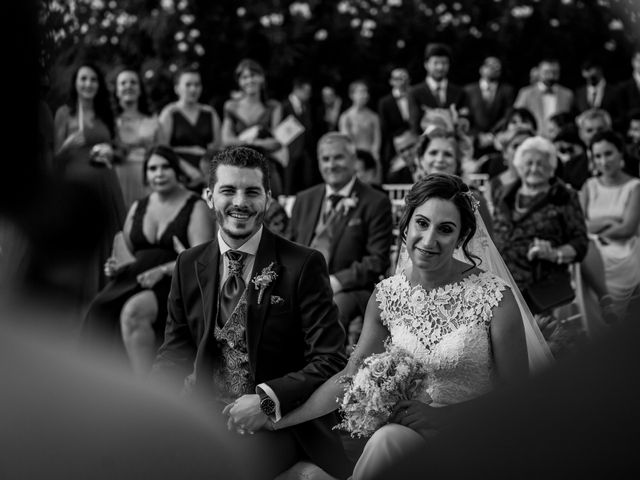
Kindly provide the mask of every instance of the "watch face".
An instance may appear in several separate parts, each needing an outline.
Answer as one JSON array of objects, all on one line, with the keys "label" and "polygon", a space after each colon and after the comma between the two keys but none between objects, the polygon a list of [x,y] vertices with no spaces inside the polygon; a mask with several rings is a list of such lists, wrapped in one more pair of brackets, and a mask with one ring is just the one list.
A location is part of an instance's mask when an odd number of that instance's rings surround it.
[{"label": "watch face", "polygon": [[272,414],[275,413],[275,403],[272,399],[268,397],[263,399],[260,403],[260,407],[263,412],[264,413],[268,416],[274,415]]}]

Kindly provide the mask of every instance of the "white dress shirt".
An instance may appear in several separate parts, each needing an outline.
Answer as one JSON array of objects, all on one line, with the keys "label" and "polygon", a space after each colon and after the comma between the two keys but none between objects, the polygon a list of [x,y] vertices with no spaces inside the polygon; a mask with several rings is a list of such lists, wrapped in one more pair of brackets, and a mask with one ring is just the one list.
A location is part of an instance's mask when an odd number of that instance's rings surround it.
[{"label": "white dress shirt", "polygon": [[427,85],[441,105],[446,105],[446,93],[448,82],[446,78],[438,82],[427,75],[426,80]]}]

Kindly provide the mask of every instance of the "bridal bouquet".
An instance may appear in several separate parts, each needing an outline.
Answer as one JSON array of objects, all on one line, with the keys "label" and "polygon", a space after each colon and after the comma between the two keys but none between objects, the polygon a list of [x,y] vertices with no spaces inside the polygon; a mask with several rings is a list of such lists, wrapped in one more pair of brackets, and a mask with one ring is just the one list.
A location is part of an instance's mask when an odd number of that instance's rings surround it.
[{"label": "bridal bouquet", "polygon": [[348,431],[352,437],[364,437],[369,436],[386,423],[396,403],[401,400],[411,399],[415,397],[427,373],[424,365],[404,349],[388,344],[384,352],[368,357],[358,371],[353,377],[343,377],[342,381],[348,385],[339,407],[343,415],[343,421],[335,427]]}]

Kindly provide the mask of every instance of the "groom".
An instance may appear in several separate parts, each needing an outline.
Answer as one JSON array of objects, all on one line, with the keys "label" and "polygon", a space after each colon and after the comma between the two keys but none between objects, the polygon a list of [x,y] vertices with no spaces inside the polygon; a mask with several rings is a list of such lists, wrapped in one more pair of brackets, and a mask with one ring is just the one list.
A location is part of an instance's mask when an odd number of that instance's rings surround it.
[{"label": "groom", "polygon": [[177,260],[168,301],[168,315],[164,343],[160,349],[154,367],[154,374],[183,382],[186,392],[217,400],[218,409],[228,416],[228,425],[233,435],[240,434],[248,449],[258,449],[262,454],[251,460],[261,478],[273,478],[301,459],[308,459],[334,476],[346,476],[347,461],[338,434],[331,429],[338,422],[331,414],[292,428],[268,432],[270,425],[304,402],[317,387],[344,367],[346,360],[344,349],[344,333],[338,321],[338,312],[334,303],[325,261],[319,252],[297,245],[273,234],[262,225],[270,194],[269,173],[266,159],[252,148],[234,147],[223,150],[211,160],[207,199],[216,216],[219,228],[217,238],[210,243],[185,250]]}]

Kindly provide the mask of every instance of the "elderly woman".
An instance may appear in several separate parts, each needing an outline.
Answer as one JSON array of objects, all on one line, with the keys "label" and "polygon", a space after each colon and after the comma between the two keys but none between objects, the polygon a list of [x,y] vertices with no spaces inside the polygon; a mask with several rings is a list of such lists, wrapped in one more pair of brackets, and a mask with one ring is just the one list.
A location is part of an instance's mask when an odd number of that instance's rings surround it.
[{"label": "elderly woman", "polygon": [[[505,190],[495,206],[494,217],[494,239],[517,283],[547,337],[552,333],[554,324],[552,310],[563,301],[567,302],[566,293],[570,287],[568,264],[581,261],[586,254],[588,243],[585,221],[577,194],[560,180],[553,177],[557,164],[556,149],[550,141],[540,136],[525,139],[515,152],[513,163],[519,179]],[[555,286],[549,291],[540,293],[540,286]]]}]

